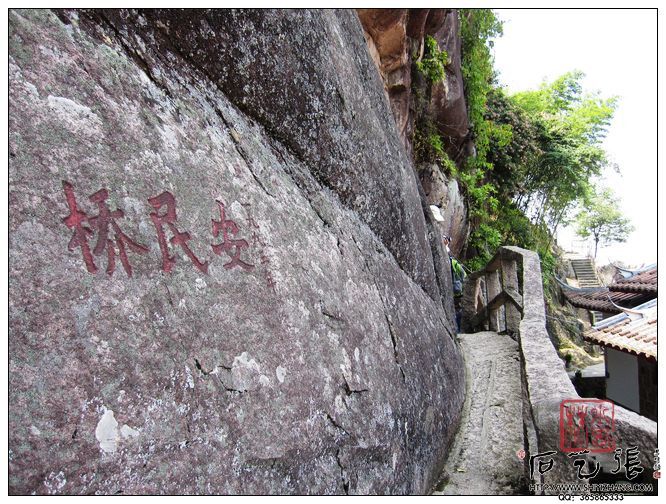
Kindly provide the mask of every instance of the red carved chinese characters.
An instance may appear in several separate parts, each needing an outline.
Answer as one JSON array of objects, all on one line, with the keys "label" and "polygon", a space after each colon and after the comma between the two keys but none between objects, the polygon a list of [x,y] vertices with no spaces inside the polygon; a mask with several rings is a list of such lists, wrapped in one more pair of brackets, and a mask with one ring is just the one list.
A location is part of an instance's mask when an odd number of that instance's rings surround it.
[{"label": "red carved chinese characters", "polygon": [[[150,213],[150,217],[157,231],[159,244],[163,261],[163,269],[166,273],[171,271],[176,261],[175,256],[170,256],[163,226],[166,224],[172,232],[173,236],[170,240],[171,244],[181,246],[186,254],[197,268],[204,273],[208,273],[208,261],[202,262],[197,258],[187,244],[191,237],[189,232],[179,232],[174,223],[177,221],[176,210],[176,202],[174,196],[166,190],[159,195],[148,199],[148,201],[155,211]],[[163,214],[159,214],[159,210],[166,205],[166,212]]]},{"label": "red carved chinese characters", "polygon": [[232,259],[223,265],[225,269],[230,269],[236,266],[240,267],[247,271],[254,269],[254,266],[245,262],[240,259],[241,250],[249,246],[246,240],[242,239],[230,239],[229,234],[235,236],[239,231],[238,227],[234,221],[225,219],[225,208],[223,202],[217,201],[220,212],[220,221],[212,220],[212,226],[213,236],[217,238],[221,231],[223,241],[218,244],[211,244],[215,254],[220,255],[224,252]]},{"label": "red carved chinese characters", "polygon": [[68,227],[74,229],[74,233],[68,245],[68,250],[73,251],[76,247],[80,247],[83,255],[87,270],[91,273],[96,273],[97,269],[92,256],[88,242],[88,238],[93,235],[93,231],[88,227],[83,225],[88,219],[86,214],[78,209],[73,187],[69,182],[63,181],[63,187],[69,208],[70,214],[62,220]]},{"label": "red carved chinese characters", "polygon": [[[122,209],[111,210],[108,203],[109,191],[104,187],[87,198],[97,205],[98,215],[90,216],[78,206],[72,184],[66,181],[62,181],[64,191],[70,214],[62,219],[66,226],[74,231],[68,245],[70,251],[80,247],[88,273],[95,274],[98,269],[94,257],[106,253],[108,261],[106,271],[110,276],[114,273],[118,256],[128,276],[132,277],[132,268],[128,256],[128,249],[138,254],[146,254],[150,248],[138,243],[123,232],[116,220],[126,217]],[[170,192],[166,191],[147,200],[154,210],[149,215],[155,227],[162,258],[162,270],[168,273],[172,271],[178,256],[171,253],[170,247],[180,246],[198,270],[207,275],[209,262],[199,260],[187,243],[192,239],[189,232],[180,232],[177,227],[176,199]],[[226,254],[231,260],[223,265],[225,269],[240,268],[246,271],[251,271],[256,267],[241,259],[241,252],[249,247],[247,240],[235,238],[240,229],[233,220],[226,218],[225,207],[222,202],[216,200],[220,213],[220,221],[212,220],[213,238],[222,237],[222,242],[211,246],[215,254],[220,255]],[[268,267],[268,258],[262,253],[261,257],[262,265]],[[258,225],[250,218],[251,226],[258,229]],[[167,242],[166,227],[172,235]],[[252,236],[256,243],[258,236],[255,230]],[[271,278],[268,286],[275,289]]]},{"label": "red carved chinese characters", "polygon": [[[105,189],[101,189],[88,198],[97,204],[99,212],[97,216],[89,217],[77,207],[73,186],[64,180],[63,187],[71,214],[63,219],[67,226],[74,229],[74,234],[68,245],[69,251],[77,247],[81,248],[87,270],[91,273],[96,273],[97,269],[92,254],[99,255],[106,249],[108,260],[106,272],[111,276],[115,270],[115,247],[117,247],[119,257],[128,276],[132,277],[132,269],[126,251],[126,246],[137,253],[144,254],[148,252],[148,248],[134,241],[122,231],[115,220],[124,217],[124,212],[118,209],[111,212],[106,203],[109,192]],[[97,230],[98,235],[96,245],[91,254],[88,240],[93,234],[93,229]],[[109,227],[113,228],[115,241],[109,238]],[[89,223],[90,227],[84,226],[85,221]]]},{"label": "red carved chinese characters", "polygon": [[111,226],[115,234],[115,242],[121,262],[128,276],[132,277],[132,269],[128,259],[125,247],[126,246],[138,254],[144,254],[148,252],[148,248],[134,241],[122,232],[115,219],[124,217],[124,212],[119,209],[114,211],[110,211],[106,202],[108,198],[108,191],[105,189],[101,189],[88,198],[98,205],[99,214],[95,217],[89,218],[90,224],[98,230],[98,239],[95,247],[92,252],[96,255],[100,255],[106,247],[108,260],[107,269],[107,274],[112,275],[115,269],[115,250],[113,241],[108,238],[109,226]]}]

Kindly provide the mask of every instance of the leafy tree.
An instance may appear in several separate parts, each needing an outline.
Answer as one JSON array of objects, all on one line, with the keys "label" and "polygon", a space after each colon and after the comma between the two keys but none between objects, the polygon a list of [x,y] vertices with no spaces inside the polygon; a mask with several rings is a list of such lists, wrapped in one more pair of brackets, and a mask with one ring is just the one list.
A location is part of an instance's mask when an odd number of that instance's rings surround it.
[{"label": "leafy tree", "polygon": [[512,98],[514,103],[527,114],[537,135],[536,141],[541,151],[540,155],[533,158],[524,170],[525,178],[521,181],[523,190],[516,200],[518,207],[536,223],[544,222],[553,234],[571,210],[590,190],[589,179],[600,174],[602,168],[608,165],[606,154],[601,145],[617,105],[617,97],[603,99],[596,93],[584,93],[581,83],[584,74],[578,70],[564,74],[550,83],[543,83],[539,89],[515,94]]},{"label": "leafy tree", "polygon": [[[419,159],[439,163],[448,174],[458,178],[468,206],[471,231],[465,254],[469,266],[473,269],[484,266],[500,244],[512,244],[538,251],[542,261],[542,271],[546,280],[555,264],[551,243],[558,226],[569,221],[572,210],[591,193],[590,180],[609,164],[602,143],[616,107],[617,98],[603,98],[597,93],[586,92],[582,85],[584,74],[579,71],[569,72],[551,82],[545,82],[537,89],[509,95],[497,85],[492,55],[493,39],[502,34],[502,23],[490,9],[460,9],[461,64],[471,135],[476,152],[457,166],[444,153],[444,142],[432,124],[422,118],[414,138],[414,154]],[[435,44],[431,43],[418,67],[420,75],[437,77],[443,61]]]},{"label": "leafy tree", "polygon": [[578,214],[577,218],[578,226],[576,232],[583,238],[593,237],[595,244],[595,250],[594,255],[596,259],[599,244],[604,245],[616,242],[625,242],[628,236],[634,229],[629,220],[622,215],[615,202],[616,198],[611,189],[605,188],[599,193],[593,194],[582,211]]},{"label": "leafy tree", "polygon": [[464,87],[469,119],[476,147],[477,155],[469,161],[473,169],[487,169],[491,166],[485,161],[494,124],[485,117],[487,98],[493,87],[495,79],[495,73],[491,50],[494,44],[493,39],[502,35],[503,25],[491,9],[459,9],[461,45],[461,70],[464,82]]},{"label": "leafy tree", "polygon": [[525,192],[525,181],[528,175],[528,168],[536,165],[543,152],[540,140],[541,130],[539,121],[535,121],[525,110],[516,104],[514,99],[506,94],[501,88],[495,88],[487,95],[487,103],[486,118],[504,130],[510,132],[510,138],[506,141],[495,137],[491,138],[487,159],[493,166],[492,170],[488,172],[488,179],[497,189],[500,201],[512,201]]}]

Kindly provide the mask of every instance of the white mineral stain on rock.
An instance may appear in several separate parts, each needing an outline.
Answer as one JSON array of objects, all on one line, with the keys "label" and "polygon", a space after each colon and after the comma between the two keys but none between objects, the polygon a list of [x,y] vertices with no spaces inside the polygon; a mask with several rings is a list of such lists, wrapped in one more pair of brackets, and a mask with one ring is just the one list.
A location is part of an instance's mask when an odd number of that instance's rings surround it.
[{"label": "white mineral stain on rock", "polygon": [[349,354],[347,354],[347,349],[343,348],[342,351],[342,358],[344,359],[346,368],[351,368],[351,359],[349,358]]},{"label": "white mineral stain on rock", "polygon": [[278,379],[281,384],[282,382],[283,384],[286,373],[286,369],[281,366],[278,366],[275,371],[277,379]]},{"label": "white mineral stain on rock", "polygon": [[262,374],[259,378],[259,381],[262,386],[266,386],[270,384],[270,380],[267,376]]},{"label": "white mineral stain on rock", "polygon": [[220,442],[222,446],[226,446],[227,443],[228,429],[226,426],[223,426],[219,429],[217,438],[219,442]]},{"label": "white mineral stain on rock", "polygon": [[118,423],[115,419],[113,410],[105,409],[103,416],[98,423],[95,431],[95,435],[99,443],[102,450],[107,453],[112,453],[116,451],[119,434],[118,431]]},{"label": "white mineral stain on rock", "polygon": [[241,215],[245,212],[242,211],[244,210],[241,204],[237,201],[233,201],[230,206],[231,212],[235,215]]},{"label": "white mineral stain on rock", "polygon": [[240,355],[235,357],[232,364],[231,375],[232,385],[235,390],[243,391],[257,389],[257,382],[261,383],[261,379],[259,375],[261,374],[260,367],[256,360],[253,358],[246,352],[242,352]]},{"label": "white mineral stain on rock", "polygon": [[49,95],[47,98],[48,107],[68,128],[74,132],[79,132],[89,136],[101,133],[101,129],[102,123],[100,119],[89,107],[79,104],[68,98]]},{"label": "white mineral stain on rock", "polygon": [[187,366],[185,366],[186,374],[186,388],[194,388],[194,382],[192,374],[190,368]]},{"label": "white mineral stain on rock", "polygon": [[310,316],[310,312],[306,307],[304,302],[299,300],[298,305],[298,309],[302,315],[304,320],[309,320]]},{"label": "white mineral stain on rock", "polygon": [[120,432],[120,433],[123,438],[136,437],[139,435],[139,431],[136,430],[132,428],[125,424],[121,427]]},{"label": "white mineral stain on rock", "polygon": [[330,331],[328,332],[327,333],[327,337],[331,343],[335,344],[336,346],[339,342],[339,338],[341,337],[335,333]]},{"label": "white mineral stain on rock", "polygon": [[359,361],[360,357],[360,351],[358,347],[355,347],[354,352],[354,357],[357,362]]},{"label": "white mineral stain on rock", "polygon": [[31,425],[30,430],[31,433],[36,436],[40,436],[41,435],[41,431],[36,427],[33,425]]},{"label": "white mineral stain on rock", "polygon": [[197,291],[200,291],[206,288],[207,286],[206,282],[201,278],[197,278],[195,281],[195,287]]},{"label": "white mineral stain on rock", "polygon": [[35,85],[34,85],[30,82],[26,80],[25,80],[23,84],[28,91],[31,95],[38,98],[39,94],[38,90]]},{"label": "white mineral stain on rock", "polygon": [[334,402],[334,406],[336,414],[342,414],[345,412],[345,408],[342,397],[340,395],[336,395]]},{"label": "white mineral stain on rock", "polygon": [[168,125],[164,125],[159,131],[164,145],[166,149],[174,150],[178,148],[179,144],[177,129]]},{"label": "white mineral stain on rock", "polygon": [[48,493],[53,495],[57,493],[63,489],[67,481],[65,476],[63,472],[59,471],[58,473],[51,472],[48,477],[44,480],[44,484],[48,490]]}]

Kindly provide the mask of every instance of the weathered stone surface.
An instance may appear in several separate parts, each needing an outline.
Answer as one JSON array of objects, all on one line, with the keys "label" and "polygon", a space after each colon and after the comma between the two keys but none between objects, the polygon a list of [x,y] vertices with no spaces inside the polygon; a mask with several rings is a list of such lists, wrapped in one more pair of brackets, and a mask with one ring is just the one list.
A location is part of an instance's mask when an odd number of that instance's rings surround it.
[{"label": "weathered stone surface", "polygon": [[127,46],[136,47],[135,56],[150,66],[159,60],[169,64],[184,56],[214,83],[238,107],[265,127],[271,136],[282,142],[312,168],[312,174],[317,180],[337,193],[344,204],[355,210],[394,255],[403,269],[435,300],[438,296],[437,288],[412,166],[393,127],[386,127],[391,115],[385,104],[380,80],[369,58],[360,24],[354,11],[212,10],[203,14],[194,10],[150,10],[141,12],[97,11],[85,13],[98,23],[118,32]]},{"label": "weathered stone surface", "polygon": [[441,214],[444,220],[437,223],[442,233],[450,236],[452,240],[450,246],[451,252],[459,258],[466,244],[469,233],[469,225],[467,217],[467,207],[455,179],[447,179],[437,164],[423,164],[418,167],[419,178],[425,194],[428,205],[437,205],[441,210]]},{"label": "weathered stone surface", "polygon": [[[411,73],[411,56],[409,50],[412,42],[410,38],[412,34],[408,33],[408,29],[414,22],[411,9],[358,9],[357,13],[364,30],[364,36],[370,53],[384,85],[384,90],[392,111],[400,136],[405,147],[409,148],[411,132],[410,125],[410,115]],[[420,43],[416,37],[416,44]]]},{"label": "weathered stone surface", "polygon": [[[416,102],[412,84],[412,78],[418,78],[416,86],[425,87],[419,91],[430,98],[425,112],[432,118],[442,136],[448,155],[460,162],[465,158],[468,130],[468,122],[462,82],[458,14],[456,10],[444,9],[357,9],[363,28],[368,50],[382,79],[400,135],[405,146],[410,152],[416,110],[421,108]],[[457,255],[461,255],[468,236],[466,208],[455,181],[447,181],[436,165],[419,169],[420,180],[429,203],[440,207],[445,217],[445,222],[437,224],[441,231],[453,237],[452,251]],[[431,87],[418,75],[412,76],[414,58],[422,57],[425,35],[433,35],[441,48],[448,51],[451,63],[446,66],[446,80]]]},{"label": "weathered stone surface", "polygon": [[380,56],[380,68],[382,72],[387,74],[407,64],[409,57],[407,49],[407,26],[410,19],[410,9],[358,9],[357,14],[365,30],[369,33]]},{"label": "weathered stone surface", "polygon": [[443,138],[447,152],[455,161],[462,161],[469,152],[469,128],[461,69],[461,43],[459,33],[458,13],[456,9],[357,9],[363,27],[368,49],[384,83],[386,95],[389,100],[403,142],[409,150],[414,126],[415,97],[412,88],[412,66],[414,59],[423,56],[425,35],[433,36],[441,48],[449,54],[450,62],[445,69],[446,78],[443,82],[434,84],[427,94],[429,98],[428,111]]},{"label": "weathered stone surface", "polygon": [[493,332],[478,332],[480,333],[458,335],[465,361],[467,390],[461,423],[443,472],[441,485],[435,494],[458,495],[490,495],[513,494],[524,492],[526,484],[523,462],[515,454],[525,446],[523,431],[522,406],[522,388],[518,344],[507,335],[499,335]]},{"label": "weathered stone surface", "polygon": [[453,160],[457,162],[463,161],[469,153],[467,149],[469,127],[461,67],[461,40],[459,32],[459,22],[457,10],[447,11],[440,27],[432,34],[442,50],[446,50],[449,56],[450,64],[446,66],[446,80],[433,86],[430,103],[430,111],[435,120],[437,127],[445,142],[446,151]]},{"label": "weathered stone surface", "polygon": [[[431,487],[441,465],[462,404],[464,376],[449,314],[442,309],[416,180],[402,148],[362,39],[360,25],[351,12],[195,12],[183,17],[157,12],[59,12],[34,10],[9,12],[9,489],[11,493],[423,493]],[[89,197],[104,187],[120,229],[149,252],[127,249],[131,278],[117,256],[112,276],[105,272],[109,259],[102,239],[100,254],[90,254],[98,271],[92,275],[65,219],[71,212],[63,182],[70,184],[79,209],[92,218],[100,209]],[[176,231],[191,233],[190,250],[207,268],[207,274],[197,268],[177,241],[164,242],[176,263],[166,273],[149,200],[166,190],[176,198]],[[248,240],[239,257],[255,268],[227,267],[234,250],[215,255],[211,221],[220,221],[219,199],[239,229],[233,238]],[[94,249],[101,231],[96,229],[88,244]],[[163,224],[167,241],[176,232]]]}]

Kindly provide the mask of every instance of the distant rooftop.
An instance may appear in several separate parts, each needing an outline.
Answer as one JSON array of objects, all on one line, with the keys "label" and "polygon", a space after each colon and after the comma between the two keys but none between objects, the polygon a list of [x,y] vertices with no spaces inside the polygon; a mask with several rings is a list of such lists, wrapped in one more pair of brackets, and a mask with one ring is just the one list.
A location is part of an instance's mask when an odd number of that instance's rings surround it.
[{"label": "distant rooftop", "polygon": [[578,292],[575,290],[567,290],[563,289],[564,295],[568,302],[577,307],[589,310],[610,313],[622,313],[621,307],[630,307],[645,302],[655,295],[639,292],[615,292],[611,291],[607,288],[600,288],[599,290],[591,292]]},{"label": "distant rooftop", "polygon": [[632,292],[657,293],[657,265],[655,265],[649,269],[636,273],[630,277],[617,280],[609,286],[610,291],[625,292]]},{"label": "distant rooftop", "polygon": [[638,355],[643,355],[649,358],[657,359],[657,298],[643,304],[602,321],[594,326],[583,335],[586,340],[596,344],[614,348],[619,350]]},{"label": "distant rooftop", "polygon": [[617,280],[607,287],[583,289],[569,286],[560,281],[565,298],[573,305],[581,308],[609,313],[621,313],[623,308],[628,308],[647,301],[657,296],[658,289],[657,274],[657,265],[655,264],[637,271],[621,270],[624,275],[632,275]]}]

